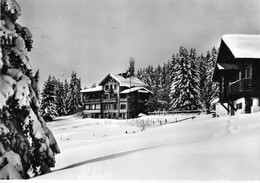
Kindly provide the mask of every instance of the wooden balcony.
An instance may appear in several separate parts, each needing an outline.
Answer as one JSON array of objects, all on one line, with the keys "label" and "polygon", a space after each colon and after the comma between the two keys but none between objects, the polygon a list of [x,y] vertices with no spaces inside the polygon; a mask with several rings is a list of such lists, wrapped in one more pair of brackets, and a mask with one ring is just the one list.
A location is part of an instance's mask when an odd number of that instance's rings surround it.
[{"label": "wooden balcony", "polygon": [[120,98],[120,102],[127,102],[127,98]]},{"label": "wooden balcony", "polygon": [[238,99],[238,98],[247,96],[254,97],[260,97],[260,81],[258,80],[246,79],[243,79],[236,81],[230,84],[227,89],[227,98],[233,100]]},{"label": "wooden balcony", "polygon": [[111,103],[119,101],[118,100],[118,98],[117,97],[113,97],[113,98],[106,99],[102,99],[103,102],[106,103]]},{"label": "wooden balcony", "polygon": [[101,102],[101,99],[100,98],[96,98],[94,99],[83,99],[83,103],[92,103]]}]

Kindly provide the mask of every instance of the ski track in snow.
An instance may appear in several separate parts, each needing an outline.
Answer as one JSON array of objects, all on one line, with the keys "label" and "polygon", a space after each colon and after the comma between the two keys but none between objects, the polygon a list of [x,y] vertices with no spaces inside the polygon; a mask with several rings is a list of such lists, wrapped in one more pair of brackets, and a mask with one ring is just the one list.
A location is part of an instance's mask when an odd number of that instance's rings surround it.
[{"label": "ski track in snow", "polygon": [[[194,119],[153,127],[141,132],[139,127],[133,125],[134,121],[99,119],[82,119],[76,116],[63,117],[55,122],[48,123],[48,127],[52,130],[60,146],[62,153],[56,156],[56,166],[51,173],[35,178],[38,179],[70,179],[125,180],[260,180],[260,166],[259,162],[260,158],[260,113],[255,114],[212,118],[210,115],[206,116],[198,116]],[[177,116],[149,116],[150,122],[154,121],[158,124],[166,118],[168,122],[188,117],[179,115]],[[146,116],[143,120],[149,120]]]}]

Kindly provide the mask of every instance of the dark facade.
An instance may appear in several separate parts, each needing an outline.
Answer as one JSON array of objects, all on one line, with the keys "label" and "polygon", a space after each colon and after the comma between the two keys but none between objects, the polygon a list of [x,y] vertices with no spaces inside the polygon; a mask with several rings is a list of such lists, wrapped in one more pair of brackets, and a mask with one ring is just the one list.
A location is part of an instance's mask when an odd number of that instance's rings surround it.
[{"label": "dark facade", "polygon": [[145,104],[152,94],[152,92],[146,88],[145,84],[137,78],[135,77],[128,78],[123,75],[119,74],[115,75],[109,74],[100,82],[98,87],[84,90],[81,91],[83,97],[84,109],[84,113],[88,115],[95,118],[121,118],[123,119],[136,117],[140,113],[145,113],[146,109],[145,108]]},{"label": "dark facade", "polygon": [[260,110],[260,106],[259,102],[260,96],[260,35],[226,35],[222,37],[216,65],[214,71],[213,77],[213,81],[217,81],[219,84],[219,101],[226,110],[232,115],[238,113],[247,113],[256,112]]}]

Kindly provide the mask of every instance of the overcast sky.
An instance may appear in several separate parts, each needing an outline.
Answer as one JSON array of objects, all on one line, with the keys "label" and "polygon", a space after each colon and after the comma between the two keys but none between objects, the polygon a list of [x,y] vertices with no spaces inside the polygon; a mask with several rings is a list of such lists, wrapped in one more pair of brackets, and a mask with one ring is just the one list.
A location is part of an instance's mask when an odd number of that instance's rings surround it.
[{"label": "overcast sky", "polygon": [[75,70],[82,81],[82,87],[86,86],[90,86],[94,83],[98,84],[108,73],[118,73],[126,71],[129,64],[129,58],[134,56],[136,69],[145,67],[149,65],[157,66],[164,63],[171,58],[172,53],[177,53],[180,46],[184,46],[188,49],[192,48],[196,48],[198,54],[204,54],[214,46],[218,48],[220,44],[220,39],[223,34],[260,34],[260,0],[17,0],[21,7],[22,11],[22,15],[19,19],[20,24],[29,28],[33,35],[34,42],[32,51],[29,53],[30,61],[35,71],[40,68],[40,88],[49,75],[54,75],[62,80],[67,77],[68,81],[73,70]]}]

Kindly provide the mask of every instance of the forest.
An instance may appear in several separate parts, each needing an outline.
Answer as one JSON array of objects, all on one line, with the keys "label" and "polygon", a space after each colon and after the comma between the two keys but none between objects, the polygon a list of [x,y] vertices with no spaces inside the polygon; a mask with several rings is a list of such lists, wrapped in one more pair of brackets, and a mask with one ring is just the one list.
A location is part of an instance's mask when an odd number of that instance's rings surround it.
[{"label": "forest", "polygon": [[213,72],[217,57],[217,50],[213,46],[212,50],[207,52],[205,57],[202,53],[198,56],[194,47],[189,52],[185,47],[180,47],[178,52],[172,55],[172,57],[165,63],[156,67],[149,65],[148,67],[137,70],[137,77],[147,84],[153,92],[154,94],[150,101],[147,102],[148,112],[157,111],[183,111],[200,110],[208,113],[212,108],[212,102],[218,95],[218,84],[213,82],[212,79]]},{"label": "forest", "polygon": [[[217,83],[212,82],[212,76],[217,56],[217,50],[213,47],[211,51],[207,51],[206,57],[202,54],[197,57],[196,49],[192,48],[189,52],[185,47],[180,47],[179,52],[172,54],[172,57],[165,63],[156,67],[150,65],[145,68],[139,68],[135,74],[135,61],[133,57],[130,58],[129,63],[129,67],[126,72],[130,76],[134,75],[145,83],[153,93],[153,95],[150,100],[146,102],[147,113],[158,111],[173,111],[177,112],[186,111],[198,111],[208,113],[212,110],[212,102],[218,95],[218,87]],[[81,80],[77,76],[76,72],[72,72],[70,83],[66,80],[62,82],[54,76],[49,76],[47,80],[44,84],[43,90],[41,94],[41,109],[43,117],[47,121],[52,121],[57,116],[78,113],[82,108],[82,101],[80,92],[81,88]],[[96,87],[94,83],[91,87]]]}]

